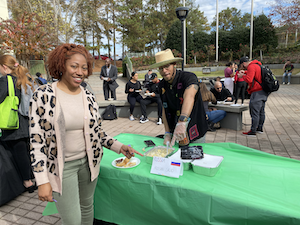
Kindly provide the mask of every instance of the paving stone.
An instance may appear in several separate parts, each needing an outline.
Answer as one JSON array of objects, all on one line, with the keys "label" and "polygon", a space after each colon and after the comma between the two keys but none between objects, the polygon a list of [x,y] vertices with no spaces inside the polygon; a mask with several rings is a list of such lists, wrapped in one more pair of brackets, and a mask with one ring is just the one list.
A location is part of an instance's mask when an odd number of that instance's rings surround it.
[{"label": "paving stone", "polygon": [[0,211],[5,212],[7,213],[12,211],[12,210],[16,208],[8,205],[4,205],[0,207]]},{"label": "paving stone", "polygon": [[41,213],[41,215],[45,208],[44,206],[37,205],[39,206],[36,206],[31,210],[38,213]]},{"label": "paving stone", "polygon": [[44,216],[40,219],[39,220],[39,221],[48,223],[53,224],[55,224],[59,219],[59,218],[52,216]]},{"label": "paving stone", "polygon": [[29,212],[28,210],[19,208],[15,208],[14,210],[9,213],[13,214],[18,215],[20,216],[23,216]]},{"label": "paving stone", "polygon": [[39,220],[42,216],[42,214],[40,213],[35,212],[32,211],[28,212],[25,216],[26,218],[30,218],[35,220]]},{"label": "paving stone", "polygon": [[35,205],[28,203],[24,203],[18,207],[20,208],[30,210],[31,210],[37,205]]},{"label": "paving stone", "polygon": [[7,205],[15,207],[21,206],[20,205],[24,203],[22,201],[14,200],[13,200],[7,203]]},{"label": "paving stone", "polygon": [[22,202],[25,202],[29,200],[30,198],[23,195],[19,196],[15,199]]},{"label": "paving stone", "polygon": [[[1,218],[8,213],[0,211],[0,218]],[[1,224],[1,223],[0,222],[0,224]]]},{"label": "paving stone", "polygon": [[35,223],[36,221],[37,220],[26,218],[21,218],[21,219],[17,221],[17,224],[27,225],[31,225]]},{"label": "paving stone", "polygon": [[3,225],[13,225],[14,223],[4,220],[0,219],[0,224]]},{"label": "paving stone", "polygon": [[41,201],[38,199],[32,198],[27,201],[27,202],[35,205],[39,205]]},{"label": "paving stone", "polygon": [[6,215],[1,218],[3,219],[11,222],[15,222],[21,218],[22,217],[14,214],[6,214]]},{"label": "paving stone", "polygon": [[34,225],[49,225],[50,223],[43,222],[39,221],[38,220],[35,224],[34,222]]}]

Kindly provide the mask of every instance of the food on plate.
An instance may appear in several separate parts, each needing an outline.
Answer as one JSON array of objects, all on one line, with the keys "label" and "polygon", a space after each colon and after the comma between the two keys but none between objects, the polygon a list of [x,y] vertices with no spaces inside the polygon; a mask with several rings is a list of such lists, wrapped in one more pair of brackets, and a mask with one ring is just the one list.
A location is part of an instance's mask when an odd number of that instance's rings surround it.
[{"label": "food on plate", "polygon": [[118,160],[116,160],[116,166],[119,167],[132,167],[136,165],[136,162],[130,162],[130,158],[129,160],[126,156],[125,158],[122,158]]}]

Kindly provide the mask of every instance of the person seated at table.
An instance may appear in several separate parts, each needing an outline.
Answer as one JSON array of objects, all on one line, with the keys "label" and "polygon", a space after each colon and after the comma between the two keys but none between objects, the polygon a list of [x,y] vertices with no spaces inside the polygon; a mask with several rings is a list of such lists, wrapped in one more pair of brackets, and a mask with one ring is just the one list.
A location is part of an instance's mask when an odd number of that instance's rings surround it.
[{"label": "person seated at table", "polygon": [[145,88],[151,81],[151,78],[150,80],[152,73],[152,69],[149,69],[147,73],[145,74],[143,84]]},{"label": "person seated at table", "polygon": [[[200,80],[200,85],[199,83],[204,109],[205,110],[207,117],[208,127],[208,131],[215,131],[215,127],[214,129],[215,124],[222,120],[226,115],[226,112],[227,111],[214,109],[212,110],[208,107],[208,103],[210,102],[214,104],[218,103],[217,102],[215,97],[207,88],[205,83]],[[220,128],[220,127],[221,126],[217,127]]]},{"label": "person seated at table", "polygon": [[131,78],[126,84],[125,89],[125,93],[128,94],[127,99],[130,104],[130,115],[129,119],[132,121],[135,120],[133,116],[133,111],[135,107],[136,102],[139,102],[140,104],[142,115],[142,116],[140,119],[140,123],[145,123],[149,121],[146,114],[146,103],[140,93],[141,91],[141,84],[138,80],[138,73],[136,72],[132,72],[131,77]]},{"label": "person seated at table", "polygon": [[228,89],[222,87],[222,83],[220,81],[216,81],[213,89],[212,87],[210,90],[214,95],[217,101],[223,101],[232,102],[234,101],[234,97],[233,96]]},{"label": "person seated at table", "polygon": [[162,123],[162,103],[159,92],[159,80],[156,73],[152,73],[151,78],[150,76],[150,81],[146,87],[146,93],[151,93],[151,96],[147,96],[144,100],[146,105],[156,102],[157,103],[158,117],[157,125],[161,125]]},{"label": "person seated at table", "polygon": [[222,83],[222,87],[224,88],[225,87],[223,82],[221,82],[221,77],[217,76],[219,77],[213,78],[215,79],[210,79],[209,82],[211,87],[214,87],[215,82],[218,81]]}]

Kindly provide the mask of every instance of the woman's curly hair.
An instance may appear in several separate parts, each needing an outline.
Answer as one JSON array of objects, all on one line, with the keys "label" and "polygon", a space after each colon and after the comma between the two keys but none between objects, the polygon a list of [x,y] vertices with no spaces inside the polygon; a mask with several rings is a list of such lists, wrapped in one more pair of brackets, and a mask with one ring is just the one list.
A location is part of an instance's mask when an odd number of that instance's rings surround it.
[{"label": "woman's curly hair", "polygon": [[49,53],[47,63],[48,69],[51,76],[56,79],[60,79],[62,74],[66,71],[65,65],[67,60],[71,58],[72,55],[79,54],[83,55],[86,59],[88,67],[88,72],[87,76],[90,76],[92,73],[92,68],[93,58],[91,54],[86,50],[84,46],[80,45],[72,44],[63,44],[58,46],[53,50]]}]

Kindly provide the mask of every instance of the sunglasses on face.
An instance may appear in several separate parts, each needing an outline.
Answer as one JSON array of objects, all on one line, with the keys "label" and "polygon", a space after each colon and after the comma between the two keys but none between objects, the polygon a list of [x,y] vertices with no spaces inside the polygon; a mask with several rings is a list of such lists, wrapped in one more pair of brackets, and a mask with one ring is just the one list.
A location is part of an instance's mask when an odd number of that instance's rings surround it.
[{"label": "sunglasses on face", "polygon": [[218,87],[215,89],[222,89],[222,87]]},{"label": "sunglasses on face", "polygon": [[163,69],[169,69],[169,68],[171,64],[169,64],[159,67],[159,71],[163,71]]}]

